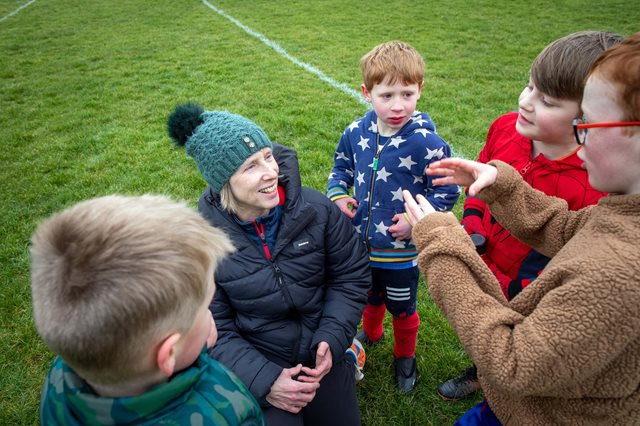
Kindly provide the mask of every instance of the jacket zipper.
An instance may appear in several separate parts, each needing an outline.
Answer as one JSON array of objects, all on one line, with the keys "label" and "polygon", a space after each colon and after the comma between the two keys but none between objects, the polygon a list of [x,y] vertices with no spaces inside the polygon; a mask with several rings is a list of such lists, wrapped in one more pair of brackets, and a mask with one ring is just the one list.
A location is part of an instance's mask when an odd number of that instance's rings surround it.
[{"label": "jacket zipper", "polygon": [[379,149],[380,136],[378,132],[376,142],[376,153],[373,159],[372,170],[372,174],[370,187],[369,192],[369,205],[367,222],[367,226],[365,232],[364,241],[368,250],[370,250],[369,240],[368,238],[371,221],[373,204],[373,193],[377,174],[377,170],[379,158],[382,152],[386,146],[386,144]]},{"label": "jacket zipper", "polygon": [[254,221],[252,223],[260,239],[266,258],[270,261],[271,259],[271,254],[267,243],[264,230],[264,226],[261,222],[261,224],[257,224],[257,223],[258,222]]},{"label": "jacket zipper", "polygon": [[[299,321],[299,313],[296,311],[291,311],[298,317],[298,321],[293,322],[296,325],[298,338],[294,339],[294,344],[291,356],[290,362],[296,363],[299,355],[301,337],[301,329]],[[281,270],[275,261],[271,263],[275,272],[276,278],[277,283],[281,290],[284,295],[286,296],[291,307],[295,306],[292,299],[290,294],[286,288],[285,290],[284,282],[282,276]]]}]

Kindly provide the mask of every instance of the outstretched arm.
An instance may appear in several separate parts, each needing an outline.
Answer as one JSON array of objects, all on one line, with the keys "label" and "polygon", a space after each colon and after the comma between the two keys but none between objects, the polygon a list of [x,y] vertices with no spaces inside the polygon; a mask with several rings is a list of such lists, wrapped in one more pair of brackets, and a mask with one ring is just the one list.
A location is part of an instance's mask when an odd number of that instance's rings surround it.
[{"label": "outstretched arm", "polygon": [[497,170],[494,166],[469,160],[458,158],[447,158],[430,164],[425,173],[429,176],[440,176],[432,181],[434,185],[446,185],[455,184],[468,187],[468,192],[470,196],[475,196],[483,189],[493,184],[496,180],[497,174]]}]

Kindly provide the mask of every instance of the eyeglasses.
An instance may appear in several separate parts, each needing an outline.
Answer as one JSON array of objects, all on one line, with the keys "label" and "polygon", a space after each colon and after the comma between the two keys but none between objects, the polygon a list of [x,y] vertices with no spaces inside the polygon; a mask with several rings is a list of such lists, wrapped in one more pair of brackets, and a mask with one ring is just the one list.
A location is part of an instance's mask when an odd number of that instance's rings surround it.
[{"label": "eyeglasses", "polygon": [[613,122],[591,123],[586,124],[583,118],[577,118],[573,120],[573,128],[576,141],[578,145],[582,145],[585,143],[588,129],[591,128],[622,127],[635,126],[640,126],[640,122]]}]

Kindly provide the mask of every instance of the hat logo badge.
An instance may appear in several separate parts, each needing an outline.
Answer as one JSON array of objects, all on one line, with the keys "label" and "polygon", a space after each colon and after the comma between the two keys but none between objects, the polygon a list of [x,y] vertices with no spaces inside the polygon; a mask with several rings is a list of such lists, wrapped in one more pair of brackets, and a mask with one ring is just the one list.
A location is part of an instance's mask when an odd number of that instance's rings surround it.
[{"label": "hat logo badge", "polygon": [[250,148],[254,148],[255,147],[255,143],[253,142],[249,136],[244,136],[243,140]]}]

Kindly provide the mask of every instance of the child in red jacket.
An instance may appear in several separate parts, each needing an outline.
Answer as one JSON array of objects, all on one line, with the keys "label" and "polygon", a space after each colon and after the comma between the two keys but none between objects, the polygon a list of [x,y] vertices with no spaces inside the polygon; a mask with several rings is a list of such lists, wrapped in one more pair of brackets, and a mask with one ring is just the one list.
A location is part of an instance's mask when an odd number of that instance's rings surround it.
[{"label": "child in red jacket", "polygon": [[[518,111],[505,114],[494,121],[489,130],[486,143],[477,160],[484,163],[498,158],[516,168],[529,185],[550,195],[565,199],[573,211],[595,203],[605,194],[590,187],[586,171],[581,167],[582,161],[576,156],[579,149],[575,142],[571,126],[572,120],[581,115],[580,106],[585,78],[593,62],[607,48],[621,41],[621,36],[608,32],[586,31],[571,34],[552,42],[537,57],[532,64],[529,81],[520,95]],[[483,236],[476,241],[485,241],[477,247],[484,260],[496,277],[506,298],[510,300],[538,276],[550,259],[518,240],[494,220],[486,204],[475,197],[468,197],[465,202],[462,223],[468,233]],[[476,369],[473,365],[460,376],[445,382],[438,387],[438,392],[444,399],[458,399],[468,396],[479,389]]]}]

